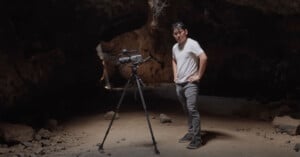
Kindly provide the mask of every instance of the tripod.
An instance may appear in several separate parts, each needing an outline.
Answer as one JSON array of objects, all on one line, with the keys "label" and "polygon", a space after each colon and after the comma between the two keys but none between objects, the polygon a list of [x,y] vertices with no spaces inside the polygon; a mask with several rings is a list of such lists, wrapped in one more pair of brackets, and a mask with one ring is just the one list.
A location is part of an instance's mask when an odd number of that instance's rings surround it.
[{"label": "tripod", "polygon": [[118,113],[120,106],[124,98],[127,88],[128,88],[131,81],[135,81],[136,84],[138,88],[139,93],[142,103],[145,113],[145,114],[148,124],[152,139],[154,147],[155,153],[158,154],[160,153],[158,149],[157,148],[156,142],[154,137],[151,125],[149,118],[149,114],[148,114],[145,102],[141,88],[141,83],[143,86],[143,83],[139,76],[138,77],[137,72],[138,64],[134,64],[132,65],[131,66],[132,74],[124,88],[120,99],[116,107],[115,111],[107,129],[106,133],[101,144],[99,146],[99,150],[103,150],[103,146],[109,132],[115,118],[117,113]]}]

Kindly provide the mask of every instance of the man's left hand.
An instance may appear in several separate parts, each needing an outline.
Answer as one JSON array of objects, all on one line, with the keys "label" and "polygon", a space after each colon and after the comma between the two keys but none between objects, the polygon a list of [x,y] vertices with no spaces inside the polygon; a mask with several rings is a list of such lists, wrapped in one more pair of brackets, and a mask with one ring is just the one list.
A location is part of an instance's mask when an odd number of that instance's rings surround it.
[{"label": "man's left hand", "polygon": [[200,78],[200,75],[193,75],[189,77],[188,80],[190,82],[199,82]]}]

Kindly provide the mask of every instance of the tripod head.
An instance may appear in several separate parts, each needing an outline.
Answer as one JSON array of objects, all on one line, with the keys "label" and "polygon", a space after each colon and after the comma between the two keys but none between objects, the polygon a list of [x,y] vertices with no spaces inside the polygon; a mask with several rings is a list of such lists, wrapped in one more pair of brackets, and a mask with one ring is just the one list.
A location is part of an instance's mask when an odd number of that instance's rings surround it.
[{"label": "tripod head", "polygon": [[145,61],[142,56],[143,55],[139,54],[137,50],[131,50],[123,49],[121,52],[121,56],[118,60],[120,64],[132,63],[134,65],[138,65],[144,63]]},{"label": "tripod head", "polygon": [[149,57],[143,58],[141,54],[139,54],[137,50],[132,50],[122,49],[121,53],[121,57],[118,59],[118,63],[122,64],[131,63],[132,63],[133,66],[137,66],[150,60],[150,59],[155,61],[161,65],[162,67],[164,66],[162,61],[160,61],[156,58],[150,53]]}]

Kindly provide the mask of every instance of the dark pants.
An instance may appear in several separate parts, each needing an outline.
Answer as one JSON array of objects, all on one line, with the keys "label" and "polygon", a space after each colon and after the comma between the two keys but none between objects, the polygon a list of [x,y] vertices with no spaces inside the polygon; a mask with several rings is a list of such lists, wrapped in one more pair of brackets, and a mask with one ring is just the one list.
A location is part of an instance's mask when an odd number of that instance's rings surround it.
[{"label": "dark pants", "polygon": [[201,140],[200,132],[201,130],[200,119],[200,115],[198,109],[197,101],[198,95],[198,88],[197,84],[193,83],[183,83],[181,84],[176,84],[176,92],[179,100],[183,107],[184,112],[187,114],[188,118],[188,132],[193,135],[193,137],[197,140]]}]

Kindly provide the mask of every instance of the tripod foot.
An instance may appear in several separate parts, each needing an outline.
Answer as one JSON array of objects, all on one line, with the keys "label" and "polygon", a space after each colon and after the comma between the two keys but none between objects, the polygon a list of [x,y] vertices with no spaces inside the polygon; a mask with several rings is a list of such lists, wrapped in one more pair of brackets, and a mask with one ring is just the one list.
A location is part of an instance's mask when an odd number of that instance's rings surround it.
[{"label": "tripod foot", "polygon": [[103,143],[101,144],[99,143],[97,144],[99,152],[101,150],[103,150]]},{"label": "tripod foot", "polygon": [[159,150],[156,148],[155,147],[155,152],[158,156],[160,154]]},{"label": "tripod foot", "polygon": [[105,153],[104,149],[103,148],[103,144],[99,144],[101,143],[97,144],[97,146],[100,146],[98,148],[98,152],[102,154]]}]

